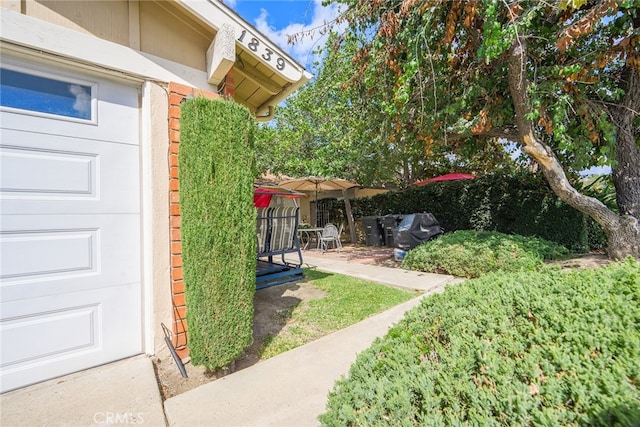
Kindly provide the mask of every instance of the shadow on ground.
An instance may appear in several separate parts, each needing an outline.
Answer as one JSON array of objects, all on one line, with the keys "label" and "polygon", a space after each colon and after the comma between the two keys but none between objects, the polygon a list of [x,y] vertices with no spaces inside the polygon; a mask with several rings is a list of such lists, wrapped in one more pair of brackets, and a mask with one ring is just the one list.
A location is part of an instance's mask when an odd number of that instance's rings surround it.
[{"label": "shadow on ground", "polygon": [[290,320],[293,309],[303,302],[321,298],[327,293],[316,288],[303,281],[293,283],[283,284],[257,290],[254,299],[253,342],[233,364],[233,369],[238,370],[246,368],[256,363],[260,360],[261,351],[266,340],[278,335]]},{"label": "shadow on ground", "polygon": [[314,299],[322,298],[326,293],[303,281],[292,283],[288,283],[257,290],[254,297],[253,341],[236,360],[227,366],[214,372],[186,363],[185,368],[187,372],[188,378],[182,377],[176,364],[168,353],[157,357],[154,361],[158,383],[164,400],[253,365],[260,361],[260,354],[266,340],[278,335],[290,320],[292,311],[301,304]]}]

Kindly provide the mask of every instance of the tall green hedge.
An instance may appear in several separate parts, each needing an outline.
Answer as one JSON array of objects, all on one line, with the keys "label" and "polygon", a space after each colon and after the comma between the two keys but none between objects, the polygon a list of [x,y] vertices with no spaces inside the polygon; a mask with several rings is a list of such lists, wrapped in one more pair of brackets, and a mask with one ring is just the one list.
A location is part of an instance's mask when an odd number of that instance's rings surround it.
[{"label": "tall green hedge", "polygon": [[253,300],[255,285],[256,250],[255,245],[255,209],[253,203],[254,152],[253,141],[255,122],[246,108],[230,101],[195,98],[183,102],[181,114],[181,133],[179,157],[179,171],[183,262],[190,354],[192,363],[214,369],[225,365],[237,357],[252,340]]},{"label": "tall green hedge", "polygon": [[372,215],[401,214],[432,212],[446,231],[465,230],[481,230],[540,237],[560,244],[575,251],[585,251],[589,249],[587,219],[585,215],[562,202],[551,190],[543,178],[531,175],[513,176],[500,176],[496,175],[469,180],[441,182],[421,187],[412,187],[403,191],[380,194],[372,197],[355,199],[352,203],[355,216],[359,218]]}]

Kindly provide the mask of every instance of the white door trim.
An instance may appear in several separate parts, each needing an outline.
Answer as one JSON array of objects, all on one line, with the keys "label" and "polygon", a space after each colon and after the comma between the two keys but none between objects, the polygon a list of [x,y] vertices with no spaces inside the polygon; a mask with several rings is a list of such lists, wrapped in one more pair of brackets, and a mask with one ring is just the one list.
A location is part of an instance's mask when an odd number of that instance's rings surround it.
[{"label": "white door trim", "polygon": [[153,187],[152,172],[153,168],[151,155],[152,143],[152,124],[151,85],[148,81],[142,85],[140,121],[140,149],[141,171],[141,225],[142,279],[143,305],[142,310],[143,320],[143,351],[149,355],[155,354],[154,335],[155,331],[154,318],[154,298],[153,279],[153,251],[154,231],[152,191]]}]

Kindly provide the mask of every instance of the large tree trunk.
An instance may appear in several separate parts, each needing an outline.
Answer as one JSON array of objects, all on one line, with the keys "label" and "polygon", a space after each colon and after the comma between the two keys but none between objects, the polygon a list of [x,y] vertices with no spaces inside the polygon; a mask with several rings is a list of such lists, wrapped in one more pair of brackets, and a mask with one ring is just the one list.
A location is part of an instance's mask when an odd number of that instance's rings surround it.
[{"label": "large tree trunk", "polygon": [[[621,230],[613,235],[608,236],[610,244],[610,252],[619,251],[612,256],[618,259],[628,253],[634,254],[637,258],[640,251],[640,150],[638,138],[638,130],[634,128],[634,119],[640,109],[640,73],[634,68],[627,66],[622,74],[620,87],[625,91],[625,95],[618,106],[610,108],[610,115],[617,128],[616,143],[616,163],[613,169],[613,179],[616,190],[616,195],[619,212],[625,219],[625,224]],[[626,237],[635,235],[635,248],[633,240]]]},{"label": "large tree trunk", "polygon": [[623,259],[630,255],[640,259],[640,223],[635,217],[628,215],[620,216],[620,221],[615,227],[605,230],[608,240],[608,257],[615,259]]},{"label": "large tree trunk", "polygon": [[523,150],[537,161],[552,189],[559,198],[576,209],[590,216],[602,226],[608,238],[608,254],[610,258],[620,259],[630,255],[640,259],[640,231],[637,218],[627,215],[617,215],[598,200],[584,195],[571,186],[561,165],[551,148],[538,139],[533,122],[526,118],[530,110],[528,95],[529,84],[526,71],[527,67],[527,54],[526,39],[516,37],[512,46],[508,60],[508,76],[510,92],[514,106],[518,131]]},{"label": "large tree trunk", "polygon": [[618,205],[621,214],[628,214],[640,220],[640,150],[638,138],[638,130],[634,128],[634,119],[640,109],[640,73],[635,69],[627,66],[621,76],[620,87],[626,92],[619,105],[610,108],[610,115],[617,128],[617,139],[616,164],[613,170],[614,183],[616,187]]}]

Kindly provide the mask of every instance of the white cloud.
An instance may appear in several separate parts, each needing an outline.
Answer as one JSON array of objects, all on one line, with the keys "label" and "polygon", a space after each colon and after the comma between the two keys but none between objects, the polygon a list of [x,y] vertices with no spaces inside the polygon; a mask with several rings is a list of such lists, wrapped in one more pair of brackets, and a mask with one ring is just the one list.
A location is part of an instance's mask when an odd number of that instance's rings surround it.
[{"label": "white cloud", "polygon": [[73,107],[73,109],[82,115],[82,117],[91,117],[91,94],[81,86],[73,84],[69,85],[69,86],[69,92],[76,97]]},{"label": "white cloud", "polygon": [[[261,13],[255,21],[256,28],[276,44],[283,49],[302,65],[309,69],[316,58],[313,54],[314,50],[324,45],[327,36],[321,34],[321,30],[325,23],[330,23],[339,15],[340,11],[339,5],[333,4],[326,7],[322,5],[322,0],[313,0],[312,5],[313,9],[311,22],[307,23],[291,23],[283,28],[277,29],[269,25],[267,21],[268,13],[265,9],[261,9]],[[302,34],[294,44],[288,43],[289,37],[298,34]]]},{"label": "white cloud", "polygon": [[611,174],[612,170],[611,167],[607,166],[595,166],[580,172],[581,177],[582,176],[597,175],[606,175]]},{"label": "white cloud", "polygon": [[227,6],[231,8],[234,8],[236,6],[237,2],[237,0],[223,0],[223,3]]}]

